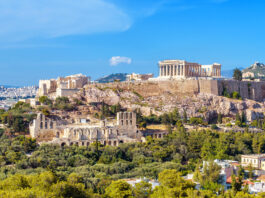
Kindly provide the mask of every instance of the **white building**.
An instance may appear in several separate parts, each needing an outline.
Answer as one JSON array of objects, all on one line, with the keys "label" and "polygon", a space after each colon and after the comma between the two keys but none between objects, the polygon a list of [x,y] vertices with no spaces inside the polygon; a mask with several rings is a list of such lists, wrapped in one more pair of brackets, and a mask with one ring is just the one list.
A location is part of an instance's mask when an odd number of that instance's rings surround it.
[{"label": "white building", "polygon": [[241,165],[244,166],[250,166],[250,165],[254,168],[261,169],[262,167],[262,162],[265,161],[265,154],[254,154],[250,155],[241,155]]}]

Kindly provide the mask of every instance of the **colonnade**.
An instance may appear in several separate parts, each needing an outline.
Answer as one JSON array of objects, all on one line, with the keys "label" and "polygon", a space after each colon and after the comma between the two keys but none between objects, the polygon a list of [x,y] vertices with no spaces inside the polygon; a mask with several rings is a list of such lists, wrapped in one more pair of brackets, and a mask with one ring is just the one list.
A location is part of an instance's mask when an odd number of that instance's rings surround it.
[{"label": "colonnade", "polygon": [[[78,146],[88,146],[93,143],[95,143],[95,141],[73,141],[69,142],[62,142],[61,145],[62,146],[66,145],[71,146],[75,145]],[[122,143],[124,143],[124,141],[122,140],[115,139],[113,140],[109,139],[107,140],[98,140],[98,143],[99,141],[102,145],[107,146],[105,145],[113,146],[117,146]]]},{"label": "colonnade", "polygon": [[190,65],[174,65],[166,64],[164,65],[160,65],[160,77],[176,76],[185,77],[221,77],[221,68],[220,66],[216,67],[217,66],[213,65],[210,67],[208,65],[206,69],[204,66],[198,64],[197,66],[196,64]]},{"label": "colonnade", "polygon": [[201,66],[199,65],[160,65],[160,76],[181,76],[185,77],[190,76],[198,77],[201,76]]}]

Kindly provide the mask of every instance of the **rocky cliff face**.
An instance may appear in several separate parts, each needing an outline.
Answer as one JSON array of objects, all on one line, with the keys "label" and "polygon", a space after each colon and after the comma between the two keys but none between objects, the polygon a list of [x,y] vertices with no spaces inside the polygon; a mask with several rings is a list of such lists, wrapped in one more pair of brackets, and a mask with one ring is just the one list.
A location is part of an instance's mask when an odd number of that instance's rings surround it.
[{"label": "rocky cliff face", "polygon": [[150,83],[149,86],[138,84],[130,84],[121,86],[118,82],[117,84],[106,84],[90,85],[85,88],[83,92],[74,97],[83,97],[88,102],[104,102],[110,105],[114,105],[118,103],[123,107],[131,110],[140,109],[144,115],[149,115],[152,113],[158,115],[171,111],[178,107],[181,114],[186,110],[188,117],[202,116],[207,120],[215,118],[217,114],[221,114],[227,117],[235,117],[236,113],[240,113],[245,112],[249,121],[260,118],[263,118],[263,114],[265,109],[265,102],[257,102],[253,100],[235,100],[212,94],[204,93],[197,93],[193,87],[185,92],[176,92],[172,84],[163,84]]}]

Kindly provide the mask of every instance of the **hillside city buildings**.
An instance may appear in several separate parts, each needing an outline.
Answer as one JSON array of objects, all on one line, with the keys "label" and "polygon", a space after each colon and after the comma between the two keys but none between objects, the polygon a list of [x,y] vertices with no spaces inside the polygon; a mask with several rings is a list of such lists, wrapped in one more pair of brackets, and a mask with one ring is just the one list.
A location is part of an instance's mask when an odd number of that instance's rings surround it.
[{"label": "hillside city buildings", "polygon": [[241,162],[242,166],[252,166],[254,168],[265,170],[265,154],[257,154],[255,155],[242,155],[241,158]]},{"label": "hillside city buildings", "polygon": [[15,99],[16,98],[26,98],[35,97],[37,93],[38,89],[38,87],[34,86],[25,87],[13,88],[9,88],[2,86],[0,86],[0,98],[11,98]]},{"label": "hillside city buildings", "polygon": [[28,98],[33,98],[37,95],[38,89],[38,87],[36,86],[23,87],[15,88],[9,88],[4,86],[0,86],[0,109],[4,109],[7,110],[19,101],[19,99]]}]

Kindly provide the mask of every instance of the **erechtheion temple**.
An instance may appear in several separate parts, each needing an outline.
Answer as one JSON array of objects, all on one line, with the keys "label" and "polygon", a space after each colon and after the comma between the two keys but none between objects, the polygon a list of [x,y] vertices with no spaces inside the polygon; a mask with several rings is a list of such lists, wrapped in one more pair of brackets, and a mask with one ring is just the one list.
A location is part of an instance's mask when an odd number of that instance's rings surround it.
[{"label": "erechtheion temple", "polygon": [[221,77],[221,65],[216,63],[215,63],[211,65],[201,65],[197,63],[191,63],[184,60],[165,60],[159,62],[159,74],[160,72],[159,78],[178,78],[199,77]]}]

